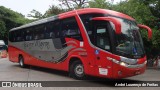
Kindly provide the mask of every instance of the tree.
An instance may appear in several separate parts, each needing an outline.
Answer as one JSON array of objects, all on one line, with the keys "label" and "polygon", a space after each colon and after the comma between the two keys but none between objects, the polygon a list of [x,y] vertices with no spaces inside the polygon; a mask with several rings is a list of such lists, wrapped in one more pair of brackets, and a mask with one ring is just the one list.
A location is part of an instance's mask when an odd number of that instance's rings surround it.
[{"label": "tree", "polygon": [[34,9],[30,12],[32,14],[28,14],[28,17],[31,17],[35,19],[41,19],[46,17],[46,16],[42,14],[38,11]]},{"label": "tree", "polygon": [[2,6],[0,6],[0,39],[2,39],[6,41],[7,43],[8,35],[8,31],[11,29],[19,26],[30,22],[31,21],[27,19],[21,14],[9,9]]},{"label": "tree", "polygon": [[92,0],[90,1],[89,2],[89,7],[94,8],[98,8],[111,9],[111,3],[107,2],[109,0]]},{"label": "tree", "polygon": [[138,23],[145,24],[151,26],[152,26],[152,22],[149,21],[156,19],[152,14],[149,8],[149,6],[148,8],[145,4],[141,3],[137,0],[128,0],[126,1],[122,1],[118,4],[113,6],[112,10],[113,8],[113,10],[121,12],[133,17],[134,18],[136,19]]},{"label": "tree", "polygon": [[1,38],[5,37],[6,29],[5,23],[1,20],[0,21],[0,38],[3,39]]},{"label": "tree", "polygon": [[157,54],[160,54],[159,52],[160,50],[160,37],[159,39],[160,35],[160,31],[154,28],[152,30],[152,39],[150,40],[148,40],[147,31],[140,30],[141,32],[142,37],[144,42],[145,49],[147,56],[154,55],[152,56],[157,56]]},{"label": "tree", "polygon": [[60,4],[64,6],[63,7],[65,6],[68,10],[70,10],[82,8],[87,7],[88,0],[57,0],[62,3]]},{"label": "tree", "polygon": [[155,17],[157,18],[153,20],[150,22],[154,22],[152,23],[153,25],[151,26],[156,26],[156,28],[160,30],[160,0],[139,0],[139,2],[143,3],[147,6],[148,6],[150,10],[154,17]]},{"label": "tree", "polygon": [[150,10],[155,17],[160,18],[160,0],[139,0],[139,2],[141,2],[148,6],[150,9]]},{"label": "tree", "polygon": [[49,6],[51,7],[46,11],[45,16],[47,17],[55,15],[57,15],[66,11],[68,10],[66,9],[60,8],[56,6],[52,5],[53,6]]}]

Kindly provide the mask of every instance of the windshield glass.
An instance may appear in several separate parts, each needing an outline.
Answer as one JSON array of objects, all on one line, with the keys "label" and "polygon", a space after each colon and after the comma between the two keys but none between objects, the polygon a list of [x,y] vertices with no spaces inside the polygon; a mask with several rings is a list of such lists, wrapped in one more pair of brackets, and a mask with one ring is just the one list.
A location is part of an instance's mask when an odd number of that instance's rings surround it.
[{"label": "windshield glass", "polygon": [[0,45],[0,50],[5,50],[5,48],[6,50],[5,45]]},{"label": "windshield glass", "polygon": [[[122,34],[116,34],[115,37],[115,41],[113,35],[110,35],[112,32],[111,27],[110,29],[110,25],[111,24],[113,28],[115,31],[114,24],[110,22],[109,24],[106,20],[104,24],[104,22],[103,20],[97,21],[96,22],[92,20],[92,18],[97,17],[108,17],[102,14],[83,14],[85,15],[80,15],[80,17],[84,25],[90,40],[92,44],[104,50],[106,50],[110,52],[115,51],[114,53],[118,55],[130,58],[139,58],[144,56],[145,54],[143,45],[140,33],[139,34],[139,29],[134,21],[129,20],[116,17],[113,18],[115,18],[121,22],[121,26]],[[111,32],[109,35],[109,31],[111,31]],[[110,46],[113,45],[114,43],[114,46]]]},{"label": "windshield glass", "polygon": [[139,29],[137,26],[137,24],[133,21],[128,20],[124,19],[117,18],[121,23],[121,27],[122,33],[118,35],[117,33],[116,38],[117,40],[116,44],[117,42],[116,47],[116,53],[119,55],[124,56],[130,58],[139,58],[143,57],[145,53],[144,51],[143,42],[140,34]]}]

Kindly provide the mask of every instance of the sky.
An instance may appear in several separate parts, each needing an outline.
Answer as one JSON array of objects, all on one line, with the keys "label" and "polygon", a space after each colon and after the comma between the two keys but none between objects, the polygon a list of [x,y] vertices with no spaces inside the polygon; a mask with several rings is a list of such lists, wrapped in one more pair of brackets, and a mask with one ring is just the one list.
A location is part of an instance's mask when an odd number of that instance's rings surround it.
[{"label": "sky", "polygon": [[[47,10],[48,10],[50,6],[54,4],[54,5],[58,5],[58,2],[55,0],[0,0],[0,6],[4,6],[11,9],[12,10],[13,10],[22,14],[25,15],[26,18],[29,13],[30,15],[30,12],[34,9],[42,13],[43,15],[46,11]],[[114,4],[115,3],[119,1],[121,0],[114,0]]]}]

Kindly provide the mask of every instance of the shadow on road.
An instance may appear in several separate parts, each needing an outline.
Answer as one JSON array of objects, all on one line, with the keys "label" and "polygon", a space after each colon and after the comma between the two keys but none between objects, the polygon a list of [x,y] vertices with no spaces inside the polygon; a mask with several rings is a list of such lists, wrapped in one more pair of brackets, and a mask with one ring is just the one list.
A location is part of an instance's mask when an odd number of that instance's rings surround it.
[{"label": "shadow on road", "polygon": [[[52,84],[56,83],[56,85],[64,87],[114,87],[116,83],[120,84],[127,83],[132,83],[130,84],[135,83],[140,83],[141,81],[134,80],[128,79],[113,79],[99,78],[90,76],[86,76],[88,77],[84,80],[64,81],[48,81],[52,83]],[[69,77],[68,72],[62,71],[51,69],[44,68],[32,66],[28,66],[25,68],[24,69],[36,70],[37,71],[44,72],[60,76],[65,77]],[[19,65],[15,65],[12,67],[19,67],[20,69]]]}]

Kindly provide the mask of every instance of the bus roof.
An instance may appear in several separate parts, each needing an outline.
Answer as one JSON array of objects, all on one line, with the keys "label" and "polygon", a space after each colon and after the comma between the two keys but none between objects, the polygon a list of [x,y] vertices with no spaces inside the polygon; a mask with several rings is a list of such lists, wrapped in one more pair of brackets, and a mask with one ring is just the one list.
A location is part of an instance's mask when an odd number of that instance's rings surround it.
[{"label": "bus roof", "polygon": [[85,9],[80,9],[67,12],[54,16],[49,17],[44,19],[39,20],[25,25],[22,25],[22,26],[11,29],[10,31],[13,31],[19,29],[26,28],[32,26],[41,24],[51,21],[53,21],[59,18],[60,19],[70,17],[76,15],[76,13],[80,15],[80,14],[95,13],[101,13],[109,16],[113,16],[127,19],[132,20],[136,20],[131,17],[125,14],[118,12],[110,10],[105,9],[93,8],[83,8]]},{"label": "bus roof", "polygon": [[19,29],[26,28],[32,26],[41,24],[51,21],[56,20],[56,17],[58,16],[53,16],[46,18],[36,21],[32,22],[28,24],[22,25],[22,26],[11,29],[10,31],[13,31]]},{"label": "bus roof", "polygon": [[94,13],[101,13],[109,16],[113,16],[127,19],[135,21],[135,19],[127,15],[116,11],[104,9],[96,8],[83,8],[85,9],[81,9],[70,11],[65,13],[59,14],[59,18],[64,18],[69,17],[76,13],[76,12],[80,15],[81,14]]}]

